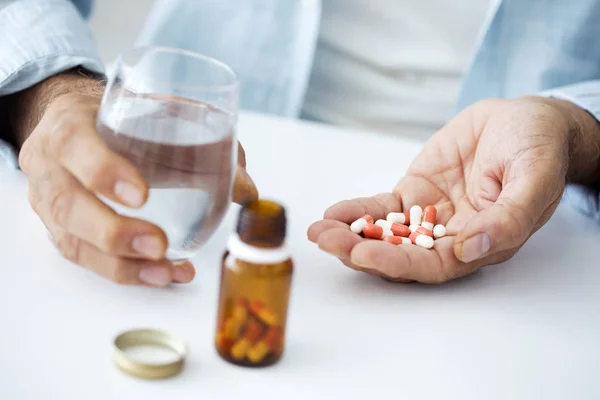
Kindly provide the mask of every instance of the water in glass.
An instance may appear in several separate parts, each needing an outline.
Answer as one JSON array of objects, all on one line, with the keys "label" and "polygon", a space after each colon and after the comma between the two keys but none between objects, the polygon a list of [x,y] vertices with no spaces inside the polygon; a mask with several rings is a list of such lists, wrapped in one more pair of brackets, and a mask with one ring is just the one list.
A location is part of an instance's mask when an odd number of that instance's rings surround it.
[{"label": "water in glass", "polygon": [[125,207],[106,198],[102,199],[118,213],[146,220],[159,226],[167,235],[169,242],[166,258],[176,261],[190,258],[217,228],[230,202],[231,188],[237,162],[237,151],[235,151],[234,115],[202,102],[172,96],[150,95],[138,95],[129,97],[125,96],[102,106],[98,120],[98,131],[109,147],[129,160],[138,168],[147,180],[150,187],[149,198],[145,205],[138,210]]}]

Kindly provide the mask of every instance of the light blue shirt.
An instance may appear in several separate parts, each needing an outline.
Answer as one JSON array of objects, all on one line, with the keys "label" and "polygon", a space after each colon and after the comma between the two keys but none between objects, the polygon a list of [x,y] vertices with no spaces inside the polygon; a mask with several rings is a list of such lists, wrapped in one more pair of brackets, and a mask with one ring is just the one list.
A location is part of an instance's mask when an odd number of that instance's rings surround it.
[{"label": "light blue shirt", "polygon": [[[163,45],[189,49],[220,59],[233,67],[240,77],[242,90],[240,102],[244,109],[294,118],[299,117],[312,68],[319,28],[321,0],[223,0],[212,2],[200,2],[189,0],[157,0],[138,41],[138,45]],[[460,109],[483,98],[541,94],[570,100],[600,119],[600,0],[504,0],[496,2],[464,80],[458,105]],[[103,67],[90,31],[85,21],[92,8],[93,0],[0,0],[0,25],[2,32],[0,43],[0,95],[10,94],[31,86],[47,77],[76,66],[103,73]],[[570,186],[567,195],[579,209],[600,220],[599,193],[594,189]],[[14,153],[0,141],[0,159],[15,165]]]}]

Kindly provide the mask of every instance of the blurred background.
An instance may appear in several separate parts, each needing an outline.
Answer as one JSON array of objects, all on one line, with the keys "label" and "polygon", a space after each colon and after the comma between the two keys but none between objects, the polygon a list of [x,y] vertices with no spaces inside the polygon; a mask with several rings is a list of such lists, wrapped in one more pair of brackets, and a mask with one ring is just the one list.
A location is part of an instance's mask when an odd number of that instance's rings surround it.
[{"label": "blurred background", "polygon": [[106,63],[113,61],[120,52],[133,45],[142,26],[150,10],[153,0],[129,0],[125,1],[117,0],[96,0],[94,9],[90,20],[90,24],[94,32],[101,56]]},{"label": "blurred background", "polygon": [[[303,118],[386,134],[411,136],[420,140],[426,139],[453,115],[462,69],[466,67],[477,40],[477,33],[483,22],[490,0],[470,0],[457,9],[441,0],[432,1],[438,6],[437,12],[430,12],[426,6],[410,7],[420,2],[413,0],[380,0],[373,2],[366,0],[330,0],[323,3],[323,16],[331,14],[336,18],[324,18],[329,24],[322,24],[315,60],[302,114]],[[101,57],[108,67],[120,53],[134,45],[155,0],[96,0],[90,21]],[[392,7],[403,7],[404,12],[397,21],[380,16],[385,10],[398,11]],[[370,24],[387,22],[381,29],[372,29]],[[348,25],[364,27],[361,31],[348,30]],[[370,12],[362,25],[360,23],[366,10]],[[348,38],[347,32],[352,32],[355,37]],[[386,5],[386,9],[379,9],[379,5]],[[344,99],[361,99],[359,102]],[[390,52],[397,45],[398,51]]]}]

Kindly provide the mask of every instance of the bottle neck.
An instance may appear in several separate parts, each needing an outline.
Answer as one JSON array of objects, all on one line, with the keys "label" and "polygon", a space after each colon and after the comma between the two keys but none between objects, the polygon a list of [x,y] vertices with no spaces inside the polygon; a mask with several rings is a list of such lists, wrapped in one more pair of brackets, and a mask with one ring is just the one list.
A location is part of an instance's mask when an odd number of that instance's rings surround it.
[{"label": "bottle neck", "polygon": [[236,258],[254,264],[277,264],[289,260],[291,256],[288,248],[284,242],[277,247],[263,247],[247,243],[241,240],[239,234],[235,233],[230,236],[228,241],[227,248],[230,254]]}]

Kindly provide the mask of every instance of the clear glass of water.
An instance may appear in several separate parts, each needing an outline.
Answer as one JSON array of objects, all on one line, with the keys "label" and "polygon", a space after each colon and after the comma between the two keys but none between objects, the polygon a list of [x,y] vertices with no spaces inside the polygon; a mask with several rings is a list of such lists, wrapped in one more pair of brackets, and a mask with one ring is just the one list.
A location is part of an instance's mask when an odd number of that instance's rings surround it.
[{"label": "clear glass of water", "polygon": [[213,233],[221,222],[230,204],[237,161],[237,148],[236,129],[239,88],[237,77],[230,67],[214,59],[185,50],[161,47],[144,47],[130,50],[119,57],[110,75],[97,120],[97,130],[110,148],[130,160],[144,175],[150,188],[148,201],[141,209],[131,209],[105,198],[101,198],[118,213],[148,221],[160,227],[168,236],[169,244],[166,256],[171,261],[178,262],[191,258]]}]

